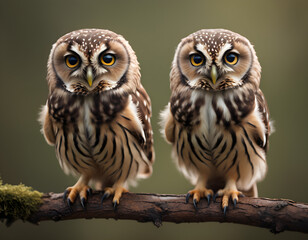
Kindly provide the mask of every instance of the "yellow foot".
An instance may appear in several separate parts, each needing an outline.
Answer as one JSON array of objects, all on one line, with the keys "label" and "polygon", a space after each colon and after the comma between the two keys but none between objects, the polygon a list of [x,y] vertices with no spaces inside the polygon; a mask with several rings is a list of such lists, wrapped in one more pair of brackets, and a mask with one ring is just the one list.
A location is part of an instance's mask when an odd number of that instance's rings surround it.
[{"label": "yellow foot", "polygon": [[210,204],[210,200],[213,195],[213,191],[211,189],[203,188],[199,188],[192,190],[187,193],[186,198],[186,203],[188,203],[190,196],[193,196],[193,203],[196,210],[197,208],[197,204],[200,200],[200,198],[204,198],[206,197],[208,202],[208,206]]},{"label": "yellow foot", "polygon": [[84,209],[88,195],[91,195],[92,191],[92,189],[87,185],[77,182],[74,186],[70,187],[68,187],[65,191],[63,196],[64,200],[66,200],[69,207],[74,203],[77,196],[78,195],[79,195],[81,204]]},{"label": "yellow foot", "polygon": [[225,216],[228,206],[229,199],[231,198],[232,202],[233,200],[234,207],[235,207],[238,201],[238,197],[244,197],[243,193],[239,191],[236,189],[226,189],[226,188],[218,191],[214,196],[214,202],[217,196],[222,196],[222,206],[224,213]]},{"label": "yellow foot", "polygon": [[122,195],[122,193],[124,193],[128,192],[128,190],[120,186],[114,188],[110,188],[110,187],[104,189],[104,193],[102,198],[102,202],[111,195],[114,195],[113,200],[113,204],[115,210],[118,204],[119,206],[119,201]]}]

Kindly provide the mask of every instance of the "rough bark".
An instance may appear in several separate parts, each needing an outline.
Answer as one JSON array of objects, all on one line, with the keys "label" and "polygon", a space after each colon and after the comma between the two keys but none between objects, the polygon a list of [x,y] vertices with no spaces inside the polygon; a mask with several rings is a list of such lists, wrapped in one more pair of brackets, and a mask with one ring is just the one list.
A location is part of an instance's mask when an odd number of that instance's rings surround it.
[{"label": "rough bark", "polygon": [[272,232],[276,233],[287,230],[292,231],[296,231],[308,233],[308,204],[302,203],[296,203],[290,200],[282,199],[254,198],[242,197],[235,208],[231,203],[225,217],[221,208],[221,198],[217,198],[215,203],[207,204],[206,200],[202,199],[196,211],[191,201],[186,205],[184,195],[144,194],[125,193],[120,200],[120,204],[115,210],[110,197],[101,204],[101,199],[102,195],[98,192],[94,192],[89,198],[84,210],[78,199],[70,209],[63,199],[63,194],[57,194],[53,193],[45,194],[43,198],[44,202],[40,207],[39,211],[31,215],[28,220],[34,223],[38,223],[41,221],[52,220],[56,221],[85,218],[103,218],[124,219],[135,220],[141,222],[152,222],[158,227],[164,222],[182,223],[187,222],[228,222],[248,225],[265,228],[269,228]]}]

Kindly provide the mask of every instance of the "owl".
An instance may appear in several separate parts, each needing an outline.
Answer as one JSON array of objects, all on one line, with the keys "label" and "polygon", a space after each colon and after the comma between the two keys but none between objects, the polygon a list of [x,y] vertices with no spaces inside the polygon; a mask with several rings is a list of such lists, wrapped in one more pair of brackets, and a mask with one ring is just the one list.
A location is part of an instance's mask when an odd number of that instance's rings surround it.
[{"label": "owl", "polygon": [[239,197],[243,194],[254,197],[258,196],[256,183],[264,178],[267,170],[266,156],[269,135],[271,130],[267,104],[263,94],[259,87],[261,68],[254,49],[248,39],[236,33],[222,29],[199,30],[183,39],[177,47],[172,66],[170,77],[171,96],[169,103],[161,115],[162,119],[162,131],[166,139],[173,147],[173,156],[179,169],[195,186],[194,190],[189,191],[186,197],[187,203],[192,196],[195,209],[201,198],[206,198],[209,204],[212,197],[222,196],[222,209],[226,215],[229,199],[236,205]]},{"label": "owl", "polygon": [[64,196],[70,207],[79,195],[81,206],[85,207],[87,198],[91,191],[90,185],[94,184],[97,189],[104,191],[102,201],[113,194],[114,208],[118,205],[123,192],[127,192],[128,185],[133,184],[137,178],[146,178],[151,175],[154,158],[152,131],[150,120],[151,114],[151,101],[140,81],[140,70],[136,55],[128,42],[120,35],[108,30],[94,29],[85,29],[71,32],[58,39],[51,49],[47,66],[47,79],[49,90],[47,101],[40,114],[40,120],[44,136],[48,144],[55,146],[56,155],[64,172],[74,175],[79,178],[75,185],[66,189]]}]

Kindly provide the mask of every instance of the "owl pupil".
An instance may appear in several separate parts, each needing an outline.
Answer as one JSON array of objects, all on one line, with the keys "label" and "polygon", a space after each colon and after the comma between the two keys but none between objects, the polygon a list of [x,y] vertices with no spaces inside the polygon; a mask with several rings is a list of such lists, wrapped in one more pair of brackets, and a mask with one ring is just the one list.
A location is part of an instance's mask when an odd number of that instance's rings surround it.
[{"label": "owl pupil", "polygon": [[200,64],[202,61],[202,57],[198,55],[195,55],[194,57],[194,61],[196,64]]},{"label": "owl pupil", "polygon": [[229,56],[228,54],[226,58],[228,62],[234,62],[236,57],[234,54],[229,54]]},{"label": "owl pupil", "polygon": [[113,60],[113,56],[109,55],[105,55],[104,57],[103,55],[103,61],[106,63],[111,63]]},{"label": "owl pupil", "polygon": [[76,57],[72,56],[71,55],[68,59],[69,64],[74,65],[76,65],[78,63],[78,59]]}]

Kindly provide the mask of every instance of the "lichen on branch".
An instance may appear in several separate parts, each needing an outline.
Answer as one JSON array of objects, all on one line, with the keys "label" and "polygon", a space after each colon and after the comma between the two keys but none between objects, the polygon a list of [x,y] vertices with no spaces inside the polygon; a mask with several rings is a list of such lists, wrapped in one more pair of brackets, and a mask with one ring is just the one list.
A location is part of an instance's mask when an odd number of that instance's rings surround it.
[{"label": "lichen on branch", "polygon": [[30,187],[23,185],[25,184],[13,185],[8,184],[4,184],[0,178],[0,219],[3,223],[4,220],[8,226],[13,222],[18,219],[25,220],[34,212],[36,212],[39,208],[40,204],[42,204],[42,198],[41,198],[43,194],[39,192],[34,190]]}]

